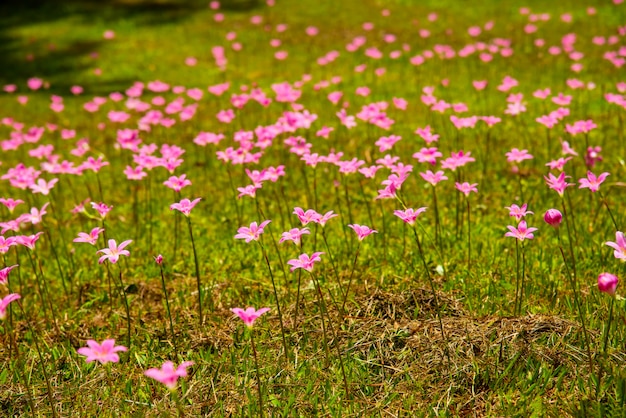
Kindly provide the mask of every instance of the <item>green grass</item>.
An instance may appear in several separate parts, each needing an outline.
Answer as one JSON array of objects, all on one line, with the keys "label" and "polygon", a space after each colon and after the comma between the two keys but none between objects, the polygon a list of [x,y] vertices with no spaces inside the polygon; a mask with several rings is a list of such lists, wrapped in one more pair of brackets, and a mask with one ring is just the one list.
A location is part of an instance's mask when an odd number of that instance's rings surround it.
[{"label": "green grass", "polygon": [[[223,2],[224,23],[216,23],[206,1],[117,1],[105,2],[35,2],[22,8],[0,9],[0,85],[17,84],[17,93],[0,95],[0,117],[24,123],[24,129],[54,123],[59,129],[76,129],[75,139],[62,140],[58,132],[45,131],[41,141],[0,153],[2,175],[18,164],[41,166],[27,151],[43,144],[54,144],[54,152],[78,165],[88,156],[103,156],[110,166],[80,175],[42,173],[42,179],[60,178],[48,197],[12,187],[7,180],[0,181],[0,196],[26,200],[13,214],[0,207],[2,222],[50,201],[43,223],[23,226],[21,234],[44,232],[32,253],[24,247],[11,247],[0,267],[19,264],[0,293],[20,292],[23,312],[14,301],[0,336],[0,411],[7,416],[107,416],[165,416],[178,414],[175,400],[164,386],[142,374],[168,360],[196,362],[177,389],[182,409],[189,416],[260,416],[257,381],[261,381],[265,416],[518,416],[591,415],[624,416],[626,397],[624,299],[616,297],[606,356],[603,347],[611,298],[597,291],[596,278],[604,270],[624,277],[624,267],[604,243],[615,239],[616,229],[599,195],[573,186],[565,191],[583,315],[594,366],[590,368],[585,337],[555,232],[541,220],[547,208],[562,208],[562,199],[545,185],[546,163],[560,156],[559,137],[583,154],[587,139],[562,132],[565,124],[591,118],[599,126],[589,134],[588,144],[602,146],[603,160],[592,171],[612,173],[600,187],[620,228],[624,229],[623,109],[602,97],[626,77],[601,55],[620,46],[594,47],[591,37],[612,35],[624,20],[624,7],[602,2],[592,18],[580,3],[494,2],[470,8],[463,2],[399,1],[286,2],[270,8],[260,2]],[[122,170],[133,163],[131,152],[115,146],[117,128],[136,128],[136,111],[129,122],[117,125],[106,118],[109,110],[125,110],[124,102],[107,101],[95,114],[84,111],[83,104],[95,97],[125,91],[136,81],[156,81],[205,91],[193,118],[139,132],[144,144],[178,145],[186,151],[174,175],[186,174],[193,184],[177,195],[161,184],[172,175],[159,166],[141,181],[128,181]],[[310,73],[299,102],[318,117],[310,129],[280,134],[258,164],[228,165],[216,159],[215,152],[237,144],[231,139],[236,132],[276,122],[291,106],[276,102],[265,108],[251,100],[229,125],[217,122],[215,113],[232,107],[229,97],[243,86],[259,87],[271,98],[273,83],[299,81]],[[382,168],[373,180],[356,173],[343,176],[334,165],[320,163],[314,171],[281,144],[291,135],[304,137],[321,156],[334,150],[366,161],[368,166],[390,152],[415,167],[394,200],[374,200],[388,171]],[[428,124],[442,137],[436,145],[445,157],[462,148],[477,159],[436,186],[443,247],[435,243],[435,214],[431,187],[417,173],[433,168],[410,157],[425,145],[413,131]],[[480,34],[479,41],[510,37],[515,53],[509,58],[496,57],[487,65],[476,58],[432,59],[416,68],[408,58],[443,43],[458,50],[471,41],[467,27],[495,21],[493,32]],[[514,309],[516,286],[516,240],[503,236],[512,220],[504,206],[529,203],[528,225],[539,228],[534,239],[524,241],[526,286],[519,314]],[[425,86],[435,86],[436,98],[469,105],[468,115],[497,115],[504,120],[495,126],[456,131],[446,114],[432,112],[419,100]],[[390,101],[387,113],[396,122],[388,132],[362,122],[350,130],[339,124],[327,93],[342,90],[351,116],[373,101]],[[130,309],[132,342],[118,364],[89,364],[75,351],[91,339],[127,345],[126,314],[117,278],[121,271]],[[301,225],[292,213],[294,207],[339,213],[323,230],[312,225],[301,249],[288,242],[275,245],[282,232]],[[98,264],[97,250],[105,247],[102,237],[95,246],[71,242],[78,234],[103,225],[108,239],[134,240],[117,265]],[[570,115],[550,133],[534,119],[558,107],[532,97],[532,91],[545,87],[574,96]],[[261,239],[268,254],[282,310],[288,352],[285,356],[274,290],[260,247],[233,238],[239,227],[271,218]],[[204,326],[198,324],[195,264],[185,218],[168,207],[182,198],[203,197],[191,214],[204,298]],[[566,57],[538,53],[531,39],[544,37],[547,46],[560,45],[563,34],[576,32],[576,48],[585,53],[583,72],[574,74]],[[326,252],[311,272],[320,283],[328,313],[323,312],[311,275],[302,271],[298,318],[295,322],[298,271],[290,274],[286,261],[316,251]],[[284,164],[287,175],[258,189],[256,198],[234,199],[235,188],[251,184],[243,169],[257,170]],[[229,309],[250,306],[272,308],[253,327],[260,369],[257,376],[248,333]],[[503,114],[508,94],[496,89],[506,74],[517,79],[529,111],[514,117]],[[434,298],[411,228],[392,214],[403,205],[428,208],[415,224],[436,293]],[[471,257],[469,269],[465,197],[457,201],[454,180],[478,183],[478,193],[470,196]],[[87,198],[114,206],[103,222],[69,211]],[[522,5],[553,16],[530,38],[522,31],[528,19],[517,12]],[[527,148],[536,158],[521,163],[519,175],[512,172],[504,154],[512,148]],[[162,254],[175,336],[169,330],[159,268],[152,257]],[[200,131],[225,133],[223,143],[202,148],[192,142]],[[361,242],[355,263],[358,242],[348,223],[366,224],[379,231]],[[573,184],[588,170],[580,156],[565,166]],[[403,136],[391,151],[380,153],[374,141],[390,134]],[[227,70],[217,70],[210,48],[226,46]],[[597,84],[594,90],[570,90],[564,82],[570,77]],[[81,159],[70,154],[78,138],[88,137],[90,149]],[[42,77],[50,86],[32,93],[25,85],[29,77]],[[227,81],[232,85],[221,98],[209,94],[206,87]],[[65,110],[57,114],[49,109],[51,94],[64,96]],[[363,34],[369,42],[353,55],[344,46]],[[322,67],[315,61],[334,49],[341,55],[334,62]],[[224,37],[233,30],[243,50],[235,54]],[[146,103],[159,94],[169,103],[180,95],[143,91]],[[314,84],[341,75],[341,83],[316,91]],[[386,53],[376,62],[363,54],[372,45]],[[340,301],[354,268],[345,316]],[[323,125],[336,128],[327,140],[314,135]],[[393,96],[408,100],[407,112],[393,108]],[[404,43],[411,47],[398,60],[387,57]],[[566,257],[570,257],[565,220],[560,229]],[[474,91],[471,80],[489,80],[486,91]],[[370,86],[370,97],[355,96],[356,87]],[[319,28],[319,36],[308,37],[303,32],[310,24]],[[72,85],[84,86],[84,94],[75,97],[68,92]],[[273,59],[275,49],[290,53],[285,62]],[[2,124],[0,138],[10,139],[12,127]],[[571,11],[575,24],[567,25],[558,17]],[[398,41],[386,45],[381,36],[393,32]],[[423,40],[416,30],[428,27],[432,36]],[[360,28],[366,20],[376,24],[372,33]],[[16,104],[18,94],[30,97],[27,106]],[[264,17],[261,26],[249,23],[253,14]],[[329,356],[324,347],[322,320],[327,331]],[[191,55],[199,60],[193,68],[183,62]],[[279,49],[268,46],[271,38],[283,41]],[[115,39],[102,39],[107,29],[115,30]],[[350,393],[345,394],[341,357]],[[426,20],[433,10],[440,16],[434,23]],[[282,34],[274,29],[282,22],[289,26]],[[353,71],[359,64],[368,64],[365,73]],[[372,71],[384,67],[387,73],[378,78]],[[386,6],[392,16],[380,16]]]}]

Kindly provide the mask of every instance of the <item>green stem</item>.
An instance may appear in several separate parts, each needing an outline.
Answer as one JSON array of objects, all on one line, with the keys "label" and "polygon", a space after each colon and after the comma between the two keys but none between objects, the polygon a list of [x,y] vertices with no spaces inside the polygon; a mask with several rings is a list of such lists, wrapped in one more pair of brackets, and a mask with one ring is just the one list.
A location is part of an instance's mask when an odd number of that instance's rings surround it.
[{"label": "green stem", "polygon": [[263,255],[267,265],[272,283],[273,291],[276,302],[278,313],[281,330],[281,333],[286,362],[289,362],[289,353],[286,341],[284,326],[281,307],[277,291],[273,274],[267,253],[264,247],[259,240],[258,242],[261,248]]},{"label": "green stem", "polygon": [[414,235],[423,264],[426,274],[433,296],[433,300],[434,300],[441,333],[443,342],[446,342],[446,347],[445,351],[449,362],[450,360],[447,344],[447,341],[445,333],[441,316],[440,307],[437,294],[436,293],[433,281],[428,267],[418,235],[414,224],[412,230],[413,228]]},{"label": "green stem", "polygon": [[[607,355],[607,350],[610,332],[611,325],[613,317],[613,310],[615,298],[614,294],[611,298],[609,312],[609,316],[605,330],[603,342],[603,346],[602,351],[603,355],[603,359],[606,363]],[[599,400],[600,396],[601,388],[601,382],[604,369],[602,362],[599,362],[598,369],[598,382],[596,390],[596,400]]]},{"label": "green stem", "polygon": [[159,265],[160,269],[161,277],[162,287],[164,294],[166,305],[166,309],[169,321],[170,328],[170,332],[173,340],[175,341],[175,336],[174,332],[172,318],[169,303],[168,293],[166,287],[164,273],[162,265]]},{"label": "green stem", "polygon": [[348,284],[345,292],[344,295],[342,304],[341,309],[342,314],[345,316],[345,307],[354,273],[356,265],[360,251],[361,241],[359,241],[353,262],[351,272],[349,278]]},{"label": "green stem", "polygon": [[328,346],[328,342],[325,322],[324,321],[324,312],[326,311],[325,306],[323,295],[318,281],[311,272],[309,272],[314,282],[317,293],[318,298],[318,302],[320,305],[321,313],[320,318],[322,323],[323,337],[323,343],[326,356],[326,367],[328,368],[330,364],[330,354]]},{"label": "green stem", "polygon": [[262,393],[261,378],[260,370],[258,360],[258,356],[255,344],[254,337],[252,330],[250,330],[250,338],[253,355],[255,363],[257,382],[258,395],[259,401],[259,414],[261,418],[265,417],[264,416],[263,395]]},{"label": "green stem", "polygon": [[44,361],[39,345],[37,341],[37,336],[39,333],[34,330],[33,326],[28,318],[24,309],[20,301],[18,299],[17,303],[21,310],[25,320],[31,332],[38,356],[41,363],[42,371],[46,382],[47,392],[48,399],[50,404],[53,418],[57,418],[57,415],[53,398],[53,394],[48,373],[47,373]]},{"label": "green stem", "polygon": [[119,267],[119,285],[123,296],[126,315],[127,329],[127,345],[130,350],[131,344],[131,321],[130,310],[128,302],[127,296],[122,278],[122,274],[121,267]]},{"label": "green stem", "polygon": [[195,244],[190,217],[187,217],[188,228],[192,245],[194,258],[196,279],[197,284],[198,298],[198,307],[199,323],[201,327],[203,323],[202,295],[202,289],[200,277],[199,266]]}]

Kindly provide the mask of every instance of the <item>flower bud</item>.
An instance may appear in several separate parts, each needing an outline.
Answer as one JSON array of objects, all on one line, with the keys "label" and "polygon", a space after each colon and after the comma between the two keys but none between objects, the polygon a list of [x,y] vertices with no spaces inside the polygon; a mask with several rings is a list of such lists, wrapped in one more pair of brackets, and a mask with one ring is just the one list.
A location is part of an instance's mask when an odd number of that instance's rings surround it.
[{"label": "flower bud", "polygon": [[562,220],[562,215],[560,211],[556,209],[549,209],[544,215],[544,221],[554,228],[556,228],[561,224]]},{"label": "flower bud", "polygon": [[599,291],[613,295],[615,294],[616,289],[618,282],[618,277],[610,273],[603,272],[598,277],[598,287]]},{"label": "flower bud", "polygon": [[160,254],[154,257],[155,262],[159,265],[161,265],[163,261],[163,256]]}]

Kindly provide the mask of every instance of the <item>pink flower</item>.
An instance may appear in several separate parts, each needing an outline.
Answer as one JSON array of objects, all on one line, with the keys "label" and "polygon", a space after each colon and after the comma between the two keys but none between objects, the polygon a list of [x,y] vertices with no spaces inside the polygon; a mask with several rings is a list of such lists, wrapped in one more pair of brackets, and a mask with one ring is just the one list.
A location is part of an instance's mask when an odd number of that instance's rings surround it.
[{"label": "pink flower", "polygon": [[106,218],[105,217],[108,213],[113,207],[114,206],[109,206],[104,203],[100,202],[100,203],[91,202],[91,204],[92,208],[96,210],[99,214],[102,219]]},{"label": "pink flower", "polygon": [[505,233],[505,236],[517,238],[519,241],[523,241],[526,239],[533,239],[534,237],[533,232],[539,229],[532,227],[528,228],[526,221],[521,221],[518,226],[518,229],[511,225],[507,226],[510,232]]},{"label": "pink flower", "polygon": [[422,178],[429,183],[435,187],[438,182],[449,179],[448,178],[448,177],[444,175],[444,171],[438,171],[434,173],[430,170],[428,170],[424,173],[419,173]]},{"label": "pink flower", "polygon": [[514,147],[511,151],[506,153],[508,163],[509,162],[511,162],[518,163],[524,160],[528,159],[532,159],[534,157],[530,154],[529,154],[527,150],[520,150]]},{"label": "pink flower", "polygon": [[130,255],[129,251],[123,249],[128,245],[132,243],[132,240],[127,240],[123,242],[118,246],[114,239],[109,239],[108,242],[109,248],[102,249],[96,252],[105,254],[99,258],[99,263],[101,264],[108,259],[111,263],[115,264],[118,260],[120,255],[128,256]]},{"label": "pink flower", "polygon": [[43,179],[39,178],[37,182],[32,184],[28,186],[32,191],[34,193],[40,193],[43,195],[48,195],[53,186],[58,182],[58,178],[54,178],[47,182]]},{"label": "pink flower", "polygon": [[624,236],[623,232],[617,231],[616,234],[616,242],[607,242],[604,244],[613,248],[614,248],[614,257],[623,261],[626,261],[626,240]]},{"label": "pink flower", "polygon": [[463,193],[467,196],[472,192],[478,193],[477,187],[477,183],[471,184],[467,182],[462,183],[455,182],[455,186],[459,191]]},{"label": "pink flower", "polygon": [[587,148],[587,151],[585,155],[585,162],[588,167],[592,167],[598,162],[602,161],[603,159],[600,153],[602,150],[602,148],[598,146],[592,147],[591,146]]},{"label": "pink flower", "polygon": [[0,198],[0,203],[1,203],[8,208],[12,214],[15,208],[15,207],[22,203],[24,203],[24,201],[20,199],[4,198]]},{"label": "pink flower", "polygon": [[416,220],[419,215],[428,209],[425,207],[421,207],[416,210],[412,208],[409,208],[405,210],[394,210],[394,214],[405,222],[411,225],[414,225]]},{"label": "pink flower", "polygon": [[270,311],[270,308],[262,308],[257,310],[253,307],[249,307],[245,309],[239,308],[231,308],[231,311],[239,317],[243,321],[246,326],[251,328],[256,320],[265,313]]},{"label": "pink flower", "polygon": [[99,344],[93,340],[88,340],[87,343],[88,347],[82,347],[77,350],[78,353],[86,357],[86,362],[89,363],[96,360],[103,364],[110,362],[119,363],[119,357],[116,353],[120,351],[128,351],[127,347],[123,346],[115,346],[115,339],[108,339]]},{"label": "pink flower", "polygon": [[201,198],[194,199],[193,201],[189,201],[191,200],[184,198],[186,199],[182,199],[179,203],[175,203],[171,205],[170,206],[170,210],[177,210],[184,214],[187,217],[189,217],[191,211],[201,199]]},{"label": "pink flower", "polygon": [[572,159],[572,157],[569,157],[565,158],[560,158],[556,160],[551,161],[545,165],[551,169],[552,170],[557,170],[562,171],[564,167],[564,166],[568,161]]},{"label": "pink flower", "polygon": [[15,242],[28,248],[31,250],[35,250],[35,244],[39,238],[43,233],[44,232],[38,232],[37,234],[28,236],[24,235],[16,236],[15,238]]},{"label": "pink flower", "polygon": [[162,265],[163,261],[163,256],[160,254],[154,257],[155,262],[159,265]]},{"label": "pink flower", "polygon": [[12,302],[21,298],[20,294],[14,293],[13,293],[6,296],[2,299],[0,299],[0,320],[4,319],[6,316],[6,312],[8,305]]},{"label": "pink flower", "polygon": [[9,266],[4,268],[0,270],[0,284],[6,284],[8,281],[8,276],[11,270],[12,270],[17,267],[18,267],[17,263],[16,265]]},{"label": "pink flower", "polygon": [[563,171],[559,176],[560,177],[556,177],[551,173],[548,174],[548,177],[544,176],[544,178],[550,188],[556,191],[562,197],[564,192],[566,188],[574,184],[567,183],[565,179],[570,177],[568,175],[567,177]]},{"label": "pink flower", "polygon": [[366,237],[372,234],[372,233],[376,233],[379,231],[373,230],[367,226],[364,226],[356,224],[351,224],[347,226],[354,230],[358,237],[359,241],[361,241]]},{"label": "pink flower", "polygon": [[264,220],[260,225],[257,225],[257,222],[252,222],[249,227],[240,227],[237,232],[239,232],[233,237],[236,239],[244,239],[248,243],[253,240],[258,241],[261,235],[264,231],[264,227],[268,225],[272,221],[268,220]]},{"label": "pink flower", "polygon": [[180,177],[172,176],[162,184],[173,190],[176,192],[180,192],[182,188],[183,188],[192,184],[191,181],[186,178],[186,174],[182,174]]},{"label": "pink flower", "polygon": [[295,245],[300,245],[302,235],[306,234],[310,234],[310,230],[306,227],[301,229],[298,228],[294,228],[288,231],[282,233],[279,243],[282,243],[286,241],[293,241]]},{"label": "pink flower", "polygon": [[520,209],[519,205],[513,204],[509,207],[504,207],[510,211],[509,216],[514,217],[515,217],[518,222],[524,217],[529,214],[534,214],[534,212],[525,210],[527,209],[527,205],[525,202]]},{"label": "pink flower", "polygon": [[332,218],[340,216],[332,211],[328,211],[323,215],[317,214],[321,216],[319,216],[315,219],[311,220],[314,222],[319,224],[323,227],[325,226],[326,222]]},{"label": "pink flower", "polygon": [[544,215],[544,221],[554,228],[558,228],[562,221],[562,215],[560,211],[556,209],[549,209]]},{"label": "pink flower", "polygon": [[314,210],[310,209],[305,212],[301,207],[295,207],[293,212],[298,218],[302,224],[304,226],[311,222],[317,222],[321,215]]},{"label": "pink flower", "polygon": [[599,190],[600,184],[603,183],[606,177],[610,175],[608,172],[605,172],[596,177],[596,175],[589,170],[587,173],[587,178],[583,178],[579,179],[580,186],[579,187],[580,189],[585,188],[589,188],[591,192],[595,192]]},{"label": "pink flower", "polygon": [[310,257],[306,254],[302,254],[296,259],[288,260],[287,264],[291,266],[290,271],[292,272],[298,268],[301,268],[307,271],[311,272],[313,268],[315,262],[321,261],[320,255],[325,254],[324,252],[314,252]]},{"label": "pink flower", "polygon": [[610,294],[610,295],[614,295],[619,281],[617,276],[610,273],[603,272],[598,277],[598,287],[599,291]]},{"label": "pink flower", "polygon": [[149,369],[144,372],[145,375],[162,383],[170,390],[175,390],[178,378],[187,376],[187,371],[186,369],[195,363],[191,361],[186,361],[182,363],[175,369],[172,361],[167,361],[163,364],[161,369],[153,368]]},{"label": "pink flower", "polygon": [[[14,237],[9,237],[5,238],[4,236],[0,235],[0,254],[6,254],[9,250],[11,246],[16,245],[17,245],[16,238]],[[4,229],[2,232],[5,233]]]},{"label": "pink flower", "polygon": [[95,245],[99,236],[100,233],[104,232],[104,230],[105,229],[96,227],[91,230],[89,234],[82,232],[78,232],[78,237],[73,240],[73,242],[77,242],[88,243],[92,245]]}]

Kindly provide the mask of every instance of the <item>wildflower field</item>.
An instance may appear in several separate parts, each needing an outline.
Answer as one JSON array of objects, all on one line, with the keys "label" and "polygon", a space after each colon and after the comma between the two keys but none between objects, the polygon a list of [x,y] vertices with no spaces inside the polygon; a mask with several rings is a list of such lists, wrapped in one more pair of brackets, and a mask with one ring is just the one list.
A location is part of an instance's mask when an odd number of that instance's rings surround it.
[{"label": "wildflower field", "polygon": [[30,0],[0,8],[0,416],[295,416],[626,416],[626,303],[621,296],[626,269],[626,144],[626,4],[621,0],[512,1],[310,0],[110,0]]}]

